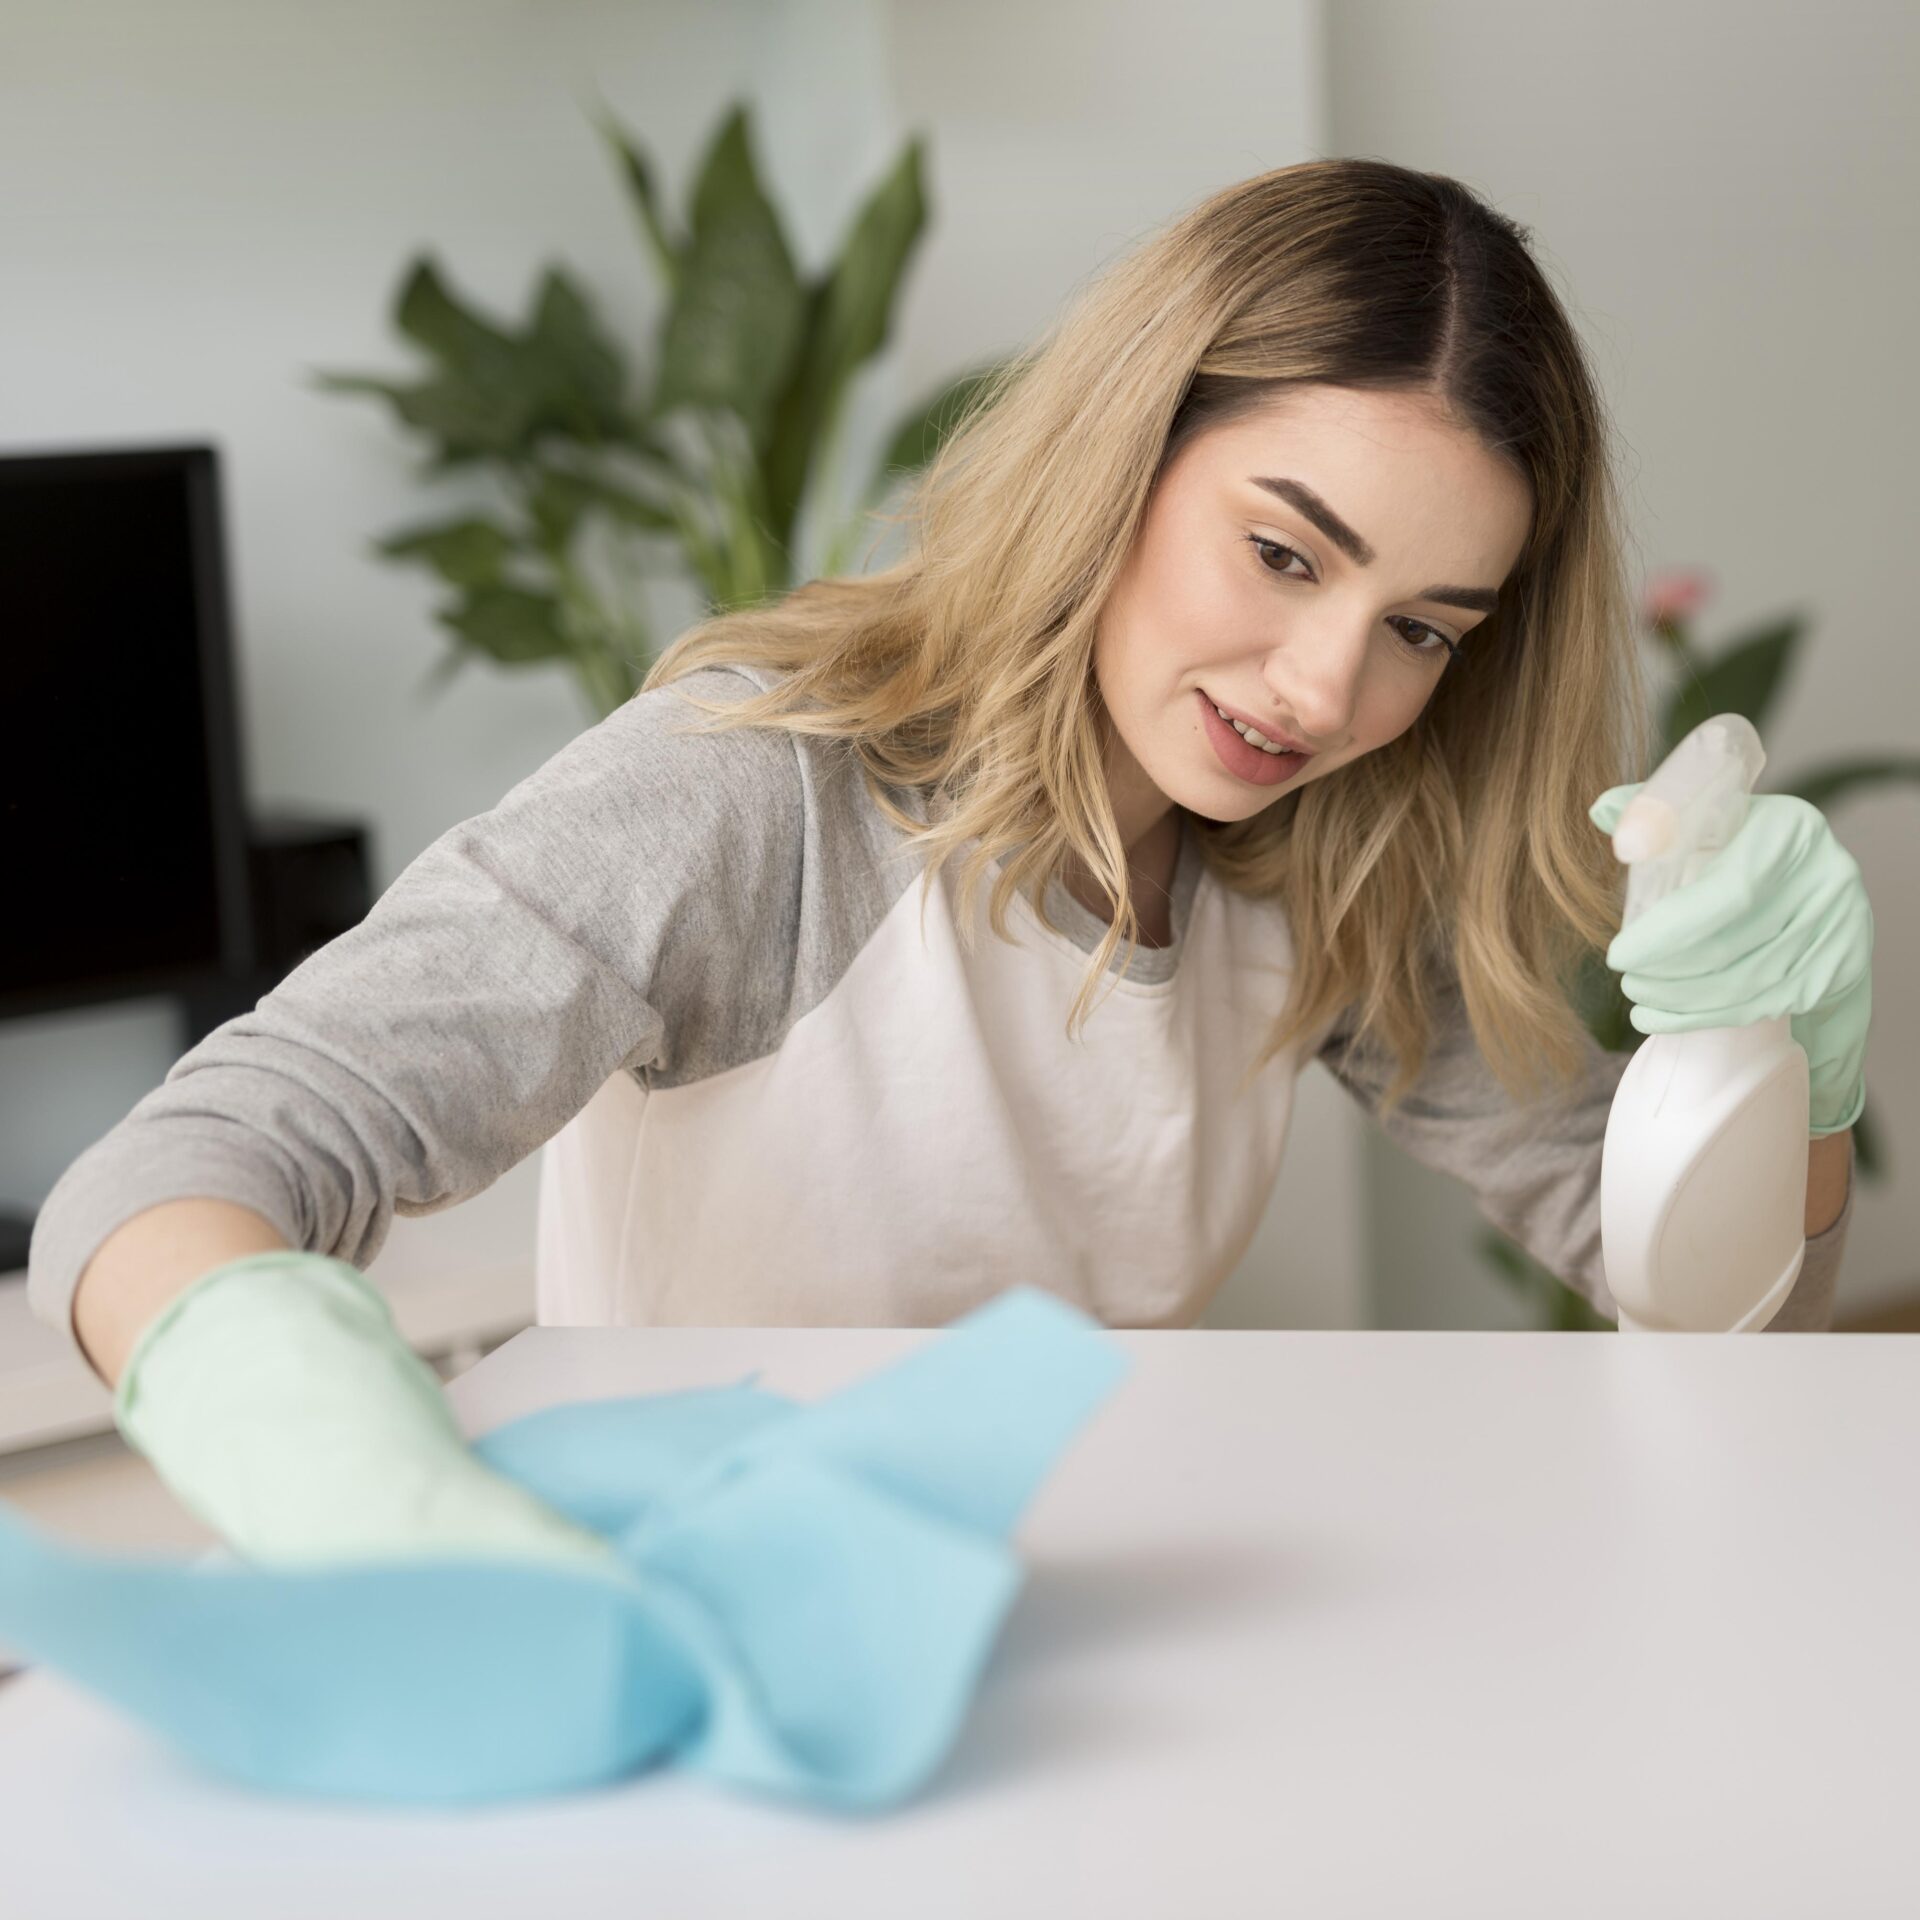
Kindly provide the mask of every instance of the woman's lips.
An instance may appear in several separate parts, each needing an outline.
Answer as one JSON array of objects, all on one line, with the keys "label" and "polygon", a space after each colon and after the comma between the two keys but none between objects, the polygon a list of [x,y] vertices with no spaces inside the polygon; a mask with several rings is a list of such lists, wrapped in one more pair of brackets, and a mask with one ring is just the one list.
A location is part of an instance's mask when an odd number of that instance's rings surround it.
[{"label": "woman's lips", "polygon": [[1298,753],[1271,754],[1250,744],[1224,719],[1204,692],[1196,689],[1195,697],[1200,702],[1204,729],[1217,757],[1229,772],[1251,784],[1264,787],[1280,784],[1294,776],[1312,756]]}]

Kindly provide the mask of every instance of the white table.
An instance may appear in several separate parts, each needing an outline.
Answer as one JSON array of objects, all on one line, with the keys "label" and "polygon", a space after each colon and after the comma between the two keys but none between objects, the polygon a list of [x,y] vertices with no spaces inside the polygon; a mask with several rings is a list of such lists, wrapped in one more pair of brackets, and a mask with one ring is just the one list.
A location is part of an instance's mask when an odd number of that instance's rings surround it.
[{"label": "white table", "polygon": [[[862,1821],[746,1799],[693,1777],[659,1771],[600,1794],[453,1816],[273,1800],[202,1778],[152,1738],[39,1671],[0,1688],[0,1887],[19,1914],[363,1915],[874,1916],[1397,1916],[1910,1915],[1920,1910],[1920,1741],[1920,1344],[1898,1336],[1630,1337],[1476,1334],[1122,1333],[1136,1367],[1043,1488],[1018,1535],[1030,1568],[959,1745],[932,1789],[911,1807]],[[536,1329],[519,1335],[451,1388],[470,1434],[556,1400],[727,1382],[760,1367],[766,1388],[810,1399],[937,1335],[909,1331]]]}]

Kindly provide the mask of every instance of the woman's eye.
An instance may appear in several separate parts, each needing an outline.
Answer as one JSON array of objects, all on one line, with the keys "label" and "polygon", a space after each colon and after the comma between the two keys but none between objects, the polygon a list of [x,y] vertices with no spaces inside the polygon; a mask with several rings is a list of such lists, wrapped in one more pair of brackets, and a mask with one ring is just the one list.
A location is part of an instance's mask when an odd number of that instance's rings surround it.
[{"label": "woman's eye", "polygon": [[[1269,571],[1280,572],[1278,568],[1273,567],[1267,556],[1273,553],[1284,555],[1293,560],[1299,560],[1304,567],[1305,562],[1297,552],[1283,544],[1259,535],[1248,535],[1249,540],[1260,553],[1263,566],[1267,567]],[[1302,577],[1297,575],[1283,575],[1283,577]],[[1312,578],[1310,569],[1305,577]]]},{"label": "woman's eye", "polygon": [[[1416,657],[1435,658],[1443,654],[1450,660],[1457,652],[1458,646],[1437,630],[1419,621],[1404,619],[1395,624],[1395,631],[1408,652]],[[1310,568],[1303,574],[1289,573],[1271,563],[1268,556],[1275,553],[1306,567],[1305,559],[1292,548],[1264,536],[1249,534],[1247,538],[1259,553],[1262,566],[1279,578],[1299,580],[1313,578]],[[1412,629],[1411,638],[1401,628]]]}]

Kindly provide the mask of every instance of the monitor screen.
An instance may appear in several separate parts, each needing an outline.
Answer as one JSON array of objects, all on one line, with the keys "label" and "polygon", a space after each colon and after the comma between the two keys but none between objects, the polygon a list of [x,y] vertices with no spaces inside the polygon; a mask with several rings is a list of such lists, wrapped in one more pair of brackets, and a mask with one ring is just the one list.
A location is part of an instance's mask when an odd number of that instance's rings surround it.
[{"label": "monitor screen", "polygon": [[176,989],[247,965],[245,838],[215,457],[210,447],[0,456],[0,681],[6,725],[0,760],[0,878],[8,936],[0,942],[0,1014]]}]

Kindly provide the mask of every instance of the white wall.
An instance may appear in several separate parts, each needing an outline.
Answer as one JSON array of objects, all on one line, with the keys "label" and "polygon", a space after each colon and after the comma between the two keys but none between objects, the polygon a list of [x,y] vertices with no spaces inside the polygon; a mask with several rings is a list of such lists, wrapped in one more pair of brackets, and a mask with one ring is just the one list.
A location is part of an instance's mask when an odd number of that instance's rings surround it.
[{"label": "white wall", "polygon": [[[430,704],[415,689],[442,650],[425,578],[368,557],[367,542],[452,497],[413,481],[414,452],[374,405],[310,392],[313,368],[407,368],[385,318],[402,263],[426,243],[467,293],[517,318],[543,264],[567,262],[629,342],[650,339],[656,292],[630,211],[580,104],[598,92],[648,144],[676,207],[725,103],[741,93],[755,100],[762,161],[808,268],[819,267],[910,131],[929,135],[933,222],[913,268],[895,344],[856,399],[849,441],[871,448],[898,408],[946,375],[1038,332],[1081,279],[1192,200],[1232,179],[1318,151],[1324,139],[1318,0],[1191,6],[1177,19],[1145,4],[945,5],[846,0],[569,4],[564,0],[411,0],[320,6],[277,0],[93,0],[8,8],[0,20],[0,448],[212,437],[223,449],[252,795],[371,820],[379,887],[450,824],[488,806],[585,723],[580,697],[562,674],[470,667]],[[35,1206],[70,1159],[162,1078],[178,1047],[167,1005],[144,1003],[0,1026],[0,1204]],[[1271,1220],[1214,1318],[1347,1325],[1362,1314],[1359,1130],[1336,1089],[1316,1072],[1303,1083],[1293,1146]],[[534,1160],[458,1212],[488,1240],[531,1235]],[[659,602],[666,636],[696,611],[684,596]],[[399,1221],[395,1243],[430,1223]]]},{"label": "white wall", "polygon": [[[1818,6],[1769,0],[1626,0],[1542,7],[1527,0],[1343,0],[1329,11],[1332,148],[1458,176],[1532,229],[1578,315],[1630,454],[1628,496],[1645,567],[1704,566],[1722,583],[1700,631],[1710,644],[1793,607],[1813,618],[1797,677],[1766,737],[1770,780],[1832,758],[1920,751],[1920,648],[1914,644],[1912,435],[1920,414],[1915,314],[1920,308],[1920,10],[1901,0]],[[1920,1089],[1914,1076],[1920,1009],[1903,989],[1920,963],[1919,793],[1907,786],[1835,807],[1832,828],[1860,863],[1876,914],[1875,1001],[1866,1073],[1892,1179],[1859,1187],[1839,1294],[1842,1314],[1920,1285]],[[1510,1300],[1465,1251],[1479,1224],[1464,1190],[1410,1163],[1376,1136],[1369,1156],[1373,1215],[1381,1228],[1378,1308],[1386,1325],[1499,1324],[1513,1317]]]}]

